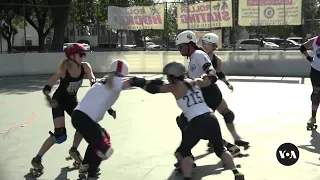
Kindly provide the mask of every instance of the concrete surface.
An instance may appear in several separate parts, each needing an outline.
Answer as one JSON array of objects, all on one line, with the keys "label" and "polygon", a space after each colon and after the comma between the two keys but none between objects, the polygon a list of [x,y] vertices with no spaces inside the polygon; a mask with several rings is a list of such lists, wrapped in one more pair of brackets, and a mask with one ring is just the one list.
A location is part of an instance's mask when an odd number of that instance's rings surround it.
[{"label": "concrete surface", "polygon": [[[236,76],[244,76],[248,75],[253,76],[275,76],[298,77],[308,77],[310,69],[310,64],[301,53],[300,51],[280,51],[275,50],[271,51],[217,51],[216,54],[222,58],[224,71],[229,75]],[[110,52],[88,52],[87,54],[86,61],[89,62],[95,72],[99,73],[103,73],[107,71],[111,62],[116,59],[123,59],[127,60],[130,66],[130,71],[137,73],[155,73],[162,72],[163,66],[169,62],[174,61],[181,61],[188,65],[188,60],[180,55],[179,51],[114,51]],[[0,54],[0,76],[13,75],[20,75],[51,74],[55,72],[61,60],[65,59],[64,53],[19,53],[15,54]]]},{"label": "concrete surface", "polygon": [[[310,115],[310,97],[311,87],[306,79],[302,85],[302,78],[273,78],[231,77],[235,90],[232,94],[225,85],[219,83],[225,98],[236,115],[236,122],[239,133],[247,140],[251,142],[252,147],[248,150],[243,152],[247,157],[235,159],[236,164],[242,166],[239,170],[245,174],[247,180],[320,180],[319,166],[320,136],[318,132],[306,131],[306,122]],[[180,176],[173,173],[175,160],[173,153],[180,141],[180,134],[175,122],[175,118],[180,112],[172,96],[167,94],[150,95],[139,89],[124,91],[114,107],[118,114],[118,119],[114,120],[107,115],[101,123],[110,133],[115,152],[110,159],[102,163],[100,179],[123,180],[180,180]],[[53,129],[51,111],[46,105],[41,90],[48,77],[41,77],[32,76],[28,77],[0,77],[0,133],[0,180],[35,180],[29,173],[31,159],[36,155],[43,142],[48,136],[48,131]],[[73,162],[64,161],[72,142],[74,131],[68,116],[66,121],[69,138],[64,144],[56,145],[43,157],[44,173],[38,180],[76,180],[78,174],[76,170],[70,171]],[[201,141],[193,150],[198,166],[194,171],[194,179],[219,180],[234,179],[231,171],[223,171],[221,164],[215,154],[206,154],[206,141]],[[276,158],[276,148],[286,142],[291,142],[298,146],[300,151],[300,159],[294,166],[288,167],[280,165]],[[225,139],[232,141],[221,116],[217,114]],[[90,86],[87,80],[79,93],[79,100],[83,97]],[[83,155],[87,143],[83,141],[79,149]]]}]

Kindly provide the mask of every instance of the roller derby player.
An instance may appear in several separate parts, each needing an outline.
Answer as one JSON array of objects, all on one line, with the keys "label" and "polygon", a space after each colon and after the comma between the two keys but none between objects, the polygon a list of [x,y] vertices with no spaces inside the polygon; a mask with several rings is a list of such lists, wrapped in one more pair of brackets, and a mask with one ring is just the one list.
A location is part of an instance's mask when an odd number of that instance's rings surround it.
[{"label": "roller derby player", "polygon": [[[312,85],[313,90],[311,94],[311,101],[312,105],[311,107],[312,111],[311,116],[307,123],[307,130],[312,130],[317,128],[316,121],[316,116],[320,101],[320,35],[309,40],[300,46],[300,50],[301,52],[311,64],[310,77]],[[307,49],[312,49],[313,53],[313,57],[311,57],[307,51]]]},{"label": "roller derby player", "polygon": [[234,163],[233,158],[229,151],[228,152],[224,146],[220,127],[218,121],[214,115],[211,108],[205,103],[201,88],[209,86],[215,83],[218,79],[215,74],[215,69],[208,67],[208,75],[203,76],[203,79],[199,78],[193,79],[185,79],[186,68],[181,62],[171,62],[164,67],[163,72],[167,77],[169,83],[165,84],[160,80],[146,80],[143,78],[138,78],[137,82],[141,81],[139,85],[135,84],[135,85],[144,89],[151,94],[162,93],[172,93],[176,100],[178,106],[182,111],[188,121],[188,125],[183,134],[184,136],[180,145],[176,150],[175,155],[180,165],[183,176],[185,180],[192,180],[192,171],[194,162],[191,151],[194,146],[202,139],[210,140],[215,150],[215,154],[220,158],[225,166],[233,171],[236,180],[244,180],[244,175],[237,170]]},{"label": "roller derby player", "polygon": [[[189,66],[188,76],[191,78],[198,78],[202,76],[207,68],[212,66],[210,59],[203,49],[196,45],[196,38],[195,34],[191,31],[184,31],[178,35],[176,39],[176,43],[179,47],[179,50],[182,56],[186,56],[190,59]],[[225,106],[222,102],[224,102],[222,96],[221,92],[216,83],[208,87],[202,88],[202,91],[204,95],[205,100],[209,107],[214,111],[215,111],[220,105],[221,112],[223,108],[224,109],[222,114],[229,129],[234,136],[237,137],[235,142],[242,146],[248,147],[249,143],[241,140],[239,136],[235,131],[233,122],[234,118],[234,113]],[[228,149],[230,151],[235,155],[237,155],[240,153],[240,149],[232,144],[225,141]],[[186,121],[180,115],[181,122]],[[208,145],[210,146],[210,142]]]},{"label": "roller derby player", "polygon": [[[226,78],[225,74],[222,70],[222,60],[216,55],[214,53],[218,46],[219,38],[216,34],[212,33],[208,33],[203,36],[202,40],[203,48],[207,54],[210,58],[213,66],[216,70],[218,78],[222,81],[227,85],[229,89],[233,91],[233,87],[228,81]],[[236,145],[245,147],[246,150],[249,146],[249,142],[244,141],[239,135],[236,131],[235,128],[233,121],[234,121],[234,115],[233,111],[229,109],[227,104],[225,100],[222,97],[222,99],[218,107],[217,106],[217,111],[224,117],[226,124],[227,127],[231,134],[234,139]],[[210,143],[208,145],[210,148]]]},{"label": "roller derby player", "polygon": [[129,67],[127,62],[123,60],[114,60],[110,66],[110,73],[93,85],[76,107],[71,116],[71,120],[74,127],[83,137],[88,143],[88,147],[87,147],[83,162],[79,169],[79,179],[95,180],[97,177],[98,168],[103,160],[108,159],[113,153],[113,149],[111,145],[109,133],[97,123],[102,120],[106,112],[117,100],[122,90],[136,85],[135,77],[129,79],[125,77],[129,72]]},{"label": "roller derby player", "polygon": [[[95,80],[90,64],[82,61],[85,56],[86,56],[85,49],[82,44],[74,44],[67,47],[65,52],[67,59],[63,60],[60,66],[58,71],[50,78],[49,82],[50,83],[43,88],[43,92],[49,102],[49,104],[52,108],[52,112],[54,128],[54,132],[49,132],[51,136],[47,138],[37,155],[32,159],[31,163],[34,168],[30,170],[32,170],[33,174],[37,175],[37,172],[42,173],[43,171],[42,158],[45,153],[55,144],[60,144],[66,141],[67,135],[65,124],[64,111],[66,111],[70,116],[77,104],[77,92],[80,87],[85,76],[93,83]],[[77,149],[77,148],[81,141],[82,137],[77,131],[74,136],[73,145],[69,151],[70,155],[75,161],[75,165],[80,164],[82,160],[81,156]],[[60,79],[60,84],[59,86],[53,95],[52,100],[49,94],[50,94],[52,88],[58,79]]]}]

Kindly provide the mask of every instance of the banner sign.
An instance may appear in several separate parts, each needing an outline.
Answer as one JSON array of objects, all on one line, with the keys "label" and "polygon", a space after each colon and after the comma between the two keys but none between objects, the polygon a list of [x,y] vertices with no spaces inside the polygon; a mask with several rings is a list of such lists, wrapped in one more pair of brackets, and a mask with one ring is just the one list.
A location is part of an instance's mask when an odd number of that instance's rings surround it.
[{"label": "banner sign", "polygon": [[162,5],[146,6],[123,7],[109,6],[108,7],[108,28],[111,29],[133,30],[154,29],[164,29],[164,4],[160,4]]},{"label": "banner sign", "polygon": [[258,25],[262,26],[285,25],[301,25],[302,17],[302,0],[240,0],[239,3],[239,11],[238,24],[241,26],[258,26]]},{"label": "banner sign", "polygon": [[206,29],[224,27],[232,27],[233,22],[232,15],[232,0],[222,0],[216,1],[205,2],[194,4],[189,5],[185,4],[177,4],[177,17],[178,29]]}]

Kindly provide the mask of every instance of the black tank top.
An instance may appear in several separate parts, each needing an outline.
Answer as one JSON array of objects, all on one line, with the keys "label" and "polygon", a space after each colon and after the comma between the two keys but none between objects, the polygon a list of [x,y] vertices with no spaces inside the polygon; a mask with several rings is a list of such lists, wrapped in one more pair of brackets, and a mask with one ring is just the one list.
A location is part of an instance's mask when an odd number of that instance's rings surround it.
[{"label": "black tank top", "polygon": [[213,55],[211,61],[214,68],[215,70],[217,67],[217,56],[213,53],[211,54]]},{"label": "black tank top", "polygon": [[55,99],[59,101],[60,102],[64,102],[65,99],[69,99],[71,98],[73,99],[77,97],[77,93],[82,84],[85,73],[84,68],[82,63],[81,66],[81,72],[79,77],[75,78],[71,77],[71,76],[67,70],[64,78],[60,78],[60,82],[59,86],[53,95],[53,99]]}]

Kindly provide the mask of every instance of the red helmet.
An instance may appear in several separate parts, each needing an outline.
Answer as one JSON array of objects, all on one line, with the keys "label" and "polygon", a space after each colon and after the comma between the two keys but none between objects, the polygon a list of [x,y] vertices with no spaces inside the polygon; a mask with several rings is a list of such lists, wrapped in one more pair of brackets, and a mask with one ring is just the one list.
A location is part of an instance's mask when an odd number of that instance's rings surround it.
[{"label": "red helmet", "polygon": [[70,44],[66,47],[65,52],[67,58],[68,58],[72,55],[76,54],[80,52],[84,52],[86,49],[82,44],[78,43],[72,43],[74,44]]}]

